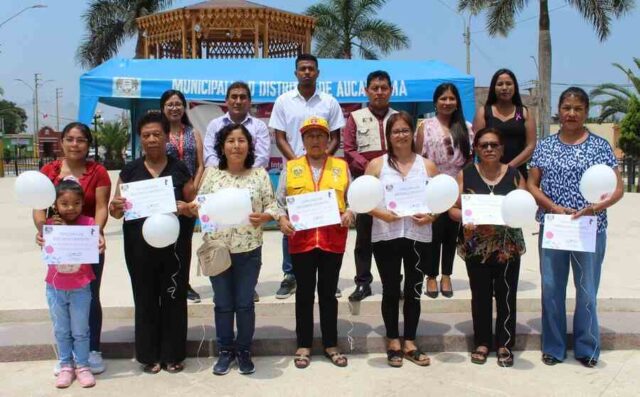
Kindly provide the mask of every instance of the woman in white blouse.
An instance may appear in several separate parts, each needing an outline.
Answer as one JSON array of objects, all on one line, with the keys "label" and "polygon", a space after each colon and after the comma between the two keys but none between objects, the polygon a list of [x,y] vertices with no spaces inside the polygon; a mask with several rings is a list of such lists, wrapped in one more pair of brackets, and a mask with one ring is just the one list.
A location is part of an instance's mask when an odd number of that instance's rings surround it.
[{"label": "woman in white blouse", "polygon": [[[382,312],[388,342],[387,353],[388,365],[395,367],[402,366],[403,357],[423,367],[430,364],[430,358],[416,346],[415,341],[420,312],[420,296],[422,288],[423,276],[421,269],[423,260],[429,260],[421,254],[428,251],[432,236],[431,225],[436,218],[434,214],[416,214],[410,217],[400,217],[390,210],[379,207],[370,212],[373,217],[372,236],[373,252],[383,287]],[[438,173],[436,166],[433,161],[423,158],[416,153],[414,139],[414,126],[412,118],[407,112],[401,111],[389,117],[385,130],[385,134],[388,153],[372,160],[366,170],[366,174],[378,177],[385,187],[407,180],[414,180],[425,183]],[[400,270],[403,263],[405,276],[403,312],[404,320],[404,347],[401,346],[398,323],[401,276]]]}]

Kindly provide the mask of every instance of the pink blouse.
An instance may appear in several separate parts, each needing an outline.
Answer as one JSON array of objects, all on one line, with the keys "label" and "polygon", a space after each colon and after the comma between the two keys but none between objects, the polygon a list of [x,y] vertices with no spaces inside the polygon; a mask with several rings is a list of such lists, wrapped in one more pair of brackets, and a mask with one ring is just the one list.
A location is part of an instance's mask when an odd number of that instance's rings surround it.
[{"label": "pink blouse", "polygon": [[[420,152],[422,156],[431,160],[435,163],[440,173],[449,175],[455,178],[467,161],[458,147],[454,147],[452,139],[449,133],[444,131],[437,117],[433,117],[423,121],[423,146]],[[470,145],[472,145],[474,135],[471,123],[466,123],[469,134]]]}]

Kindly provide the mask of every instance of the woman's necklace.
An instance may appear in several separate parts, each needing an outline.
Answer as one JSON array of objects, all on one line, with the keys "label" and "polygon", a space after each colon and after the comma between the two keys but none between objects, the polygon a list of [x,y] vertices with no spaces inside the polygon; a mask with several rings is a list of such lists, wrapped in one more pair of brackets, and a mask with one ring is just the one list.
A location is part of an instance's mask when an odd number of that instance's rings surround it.
[{"label": "woman's necklace", "polygon": [[[478,172],[481,177],[481,178],[489,190],[490,191],[490,195],[494,195],[494,190],[499,181],[501,177],[502,171],[502,167],[499,168],[497,175],[493,178],[489,178],[484,175],[481,169],[481,168],[479,164],[477,167]],[[492,184],[490,183],[493,182]]]}]

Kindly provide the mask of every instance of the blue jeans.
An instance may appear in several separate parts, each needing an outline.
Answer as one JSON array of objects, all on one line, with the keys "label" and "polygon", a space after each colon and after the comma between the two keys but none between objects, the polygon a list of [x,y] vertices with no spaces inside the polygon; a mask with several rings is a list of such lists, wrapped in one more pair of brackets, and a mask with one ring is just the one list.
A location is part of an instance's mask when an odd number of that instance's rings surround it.
[{"label": "blue jeans", "polygon": [[287,275],[293,275],[293,268],[291,256],[288,249],[288,237],[285,235],[283,235],[282,244],[282,253],[283,257],[282,266],[283,273]]},{"label": "blue jeans", "polygon": [[576,291],[576,304],[573,321],[574,354],[576,358],[589,358],[598,359],[600,352],[600,339],[597,312],[597,294],[606,247],[606,232],[597,233],[595,253],[545,249],[541,248],[541,238],[543,230],[541,227],[539,241],[540,265],[542,280],[542,352],[562,361],[566,358],[567,343],[566,310],[565,303],[569,269],[571,265]]},{"label": "blue jeans", "polygon": [[59,290],[48,284],[46,290],[47,301],[50,309],[50,315],[53,323],[54,333],[58,349],[60,366],[73,366],[74,360],[77,367],[89,366],[90,335],[89,318],[91,303],[91,290],[89,284],[82,288],[70,290]]},{"label": "blue jeans", "polygon": [[[253,297],[261,266],[261,246],[253,250],[243,253],[231,254],[232,265],[228,270],[210,279],[214,293],[214,316],[216,332],[217,346],[219,350],[250,350],[255,328],[255,308]],[[237,321],[237,338],[234,337],[234,316]]]}]

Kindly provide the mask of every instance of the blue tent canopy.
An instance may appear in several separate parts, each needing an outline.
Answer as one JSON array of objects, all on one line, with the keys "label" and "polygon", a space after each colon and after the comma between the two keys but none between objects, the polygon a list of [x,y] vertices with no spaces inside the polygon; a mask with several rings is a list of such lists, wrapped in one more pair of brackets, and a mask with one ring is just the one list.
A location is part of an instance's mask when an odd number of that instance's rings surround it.
[{"label": "blue tent canopy", "polygon": [[[205,100],[224,103],[227,86],[238,79],[247,82],[252,90],[252,103],[272,103],[282,93],[296,87],[297,83],[294,74],[294,59],[263,59],[169,59],[147,60],[113,59],[82,75],[80,79],[80,102],[78,119],[85,123],[90,123],[98,103],[131,110],[133,119],[144,110],[158,107],[161,94],[168,89],[182,90],[188,100]],[[408,110],[415,115],[433,111],[432,97],[435,89],[442,82],[453,82],[459,89],[466,119],[471,120],[475,111],[474,92],[474,78],[440,61],[392,61],[319,59],[320,75],[318,81],[318,88],[333,95],[341,103],[366,103],[367,99],[364,90],[368,73],[375,70],[385,70],[391,75],[394,90],[391,101],[395,108]]]}]

